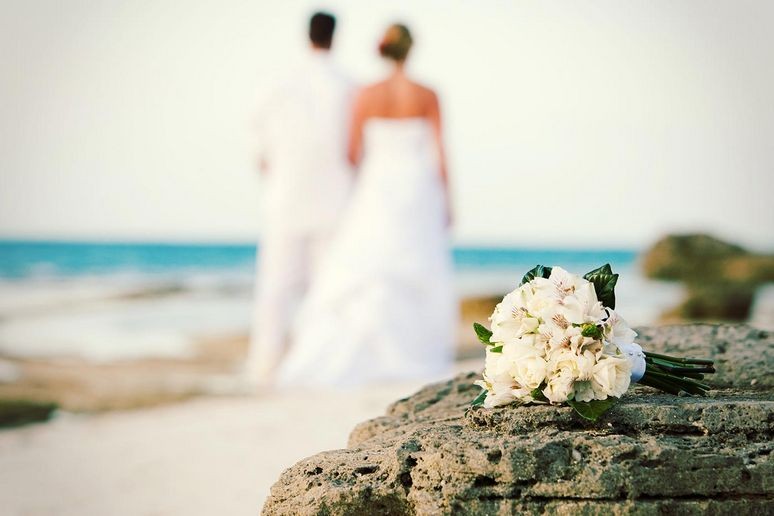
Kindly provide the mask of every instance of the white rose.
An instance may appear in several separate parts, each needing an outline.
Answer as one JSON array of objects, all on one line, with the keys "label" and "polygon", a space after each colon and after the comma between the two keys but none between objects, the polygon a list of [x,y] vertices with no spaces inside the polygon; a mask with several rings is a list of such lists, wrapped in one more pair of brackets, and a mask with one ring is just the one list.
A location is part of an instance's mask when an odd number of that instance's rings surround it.
[{"label": "white rose", "polygon": [[504,347],[503,352],[510,365],[509,372],[516,382],[529,391],[539,387],[546,377],[547,367],[547,363],[541,352],[535,346],[525,342]]},{"label": "white rose", "polygon": [[526,307],[530,314],[534,314],[542,318],[542,314],[546,311],[557,305],[559,299],[555,294],[553,284],[547,280],[542,278],[536,278],[530,286],[532,294],[526,301]]},{"label": "white rose", "polygon": [[574,384],[574,392],[575,390],[574,400],[581,402],[586,402],[598,399],[607,399],[607,394],[601,391],[597,392],[594,391],[592,381],[579,381]]},{"label": "white rose", "polygon": [[573,391],[574,377],[568,369],[564,369],[548,376],[546,386],[542,391],[546,398],[553,403],[559,403],[566,402]]},{"label": "white rose", "polygon": [[592,387],[595,393],[603,393],[608,396],[621,397],[627,390],[630,384],[631,378],[631,370],[629,362],[626,358],[607,355],[598,361],[594,368],[592,379]]},{"label": "white rose", "polygon": [[507,374],[511,364],[505,359],[503,353],[495,353],[490,351],[491,348],[487,347],[485,362],[485,373],[489,376],[494,378],[504,374]]},{"label": "white rose", "polygon": [[548,372],[545,379],[546,383],[546,387],[543,391],[544,394],[551,402],[558,403],[565,402],[573,391],[573,384],[577,378],[579,373],[577,357],[570,349],[561,348],[552,351],[549,356],[548,368]]},{"label": "white rose", "polygon": [[576,354],[572,352],[569,348],[562,347],[562,348],[553,349],[548,356],[549,370],[552,373],[556,373],[564,369],[569,370],[574,376],[577,371]]},{"label": "white rose", "polygon": [[577,380],[583,381],[587,381],[592,379],[597,361],[597,357],[590,351],[587,350],[576,356],[576,366],[577,370],[576,374]]}]

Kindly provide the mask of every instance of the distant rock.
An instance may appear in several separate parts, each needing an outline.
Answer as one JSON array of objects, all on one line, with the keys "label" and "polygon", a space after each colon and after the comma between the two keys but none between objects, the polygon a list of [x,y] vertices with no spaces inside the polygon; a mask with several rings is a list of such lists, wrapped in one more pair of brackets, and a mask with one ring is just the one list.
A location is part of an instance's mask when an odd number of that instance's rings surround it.
[{"label": "distant rock", "polygon": [[50,418],[57,408],[56,403],[50,403],[25,400],[4,400],[0,399],[0,428],[20,426],[31,423],[45,421]]},{"label": "distant rock", "polygon": [[703,234],[667,236],[652,246],[642,257],[642,264],[645,274],[651,278],[685,282],[687,289],[687,296],[683,303],[667,314],[667,318],[694,320],[713,320],[742,321],[748,318],[757,288],[765,283],[774,281],[774,256],[753,254],[740,247]]},{"label": "distant rock", "polygon": [[285,471],[273,487],[262,513],[266,515],[539,514],[774,514],[774,462],[771,458],[774,415],[772,364],[773,334],[742,326],[697,325],[640,330],[642,343],[650,350],[715,357],[718,367],[716,384],[725,387],[704,398],[670,396],[639,386],[595,424],[583,421],[571,409],[544,406],[504,407],[492,410],[468,407],[480,389],[471,384],[479,376],[472,372],[425,388],[389,407],[385,416],[361,423],[351,432],[348,449],[328,451],[303,460]]}]

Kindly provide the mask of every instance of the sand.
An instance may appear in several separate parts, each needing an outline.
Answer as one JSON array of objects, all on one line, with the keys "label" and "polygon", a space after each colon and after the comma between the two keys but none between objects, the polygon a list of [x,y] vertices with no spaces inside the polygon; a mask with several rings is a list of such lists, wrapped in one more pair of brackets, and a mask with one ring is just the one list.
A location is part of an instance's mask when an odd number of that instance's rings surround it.
[{"label": "sand", "polygon": [[[61,414],[51,422],[0,432],[0,497],[5,515],[210,515],[215,514],[256,515],[282,470],[302,458],[323,450],[345,447],[348,433],[357,422],[382,414],[389,403],[418,389],[423,381],[366,388],[352,392],[339,391],[289,392],[247,397],[203,397],[176,404],[127,411],[92,414]],[[459,363],[457,369],[477,368],[480,362]]]}]

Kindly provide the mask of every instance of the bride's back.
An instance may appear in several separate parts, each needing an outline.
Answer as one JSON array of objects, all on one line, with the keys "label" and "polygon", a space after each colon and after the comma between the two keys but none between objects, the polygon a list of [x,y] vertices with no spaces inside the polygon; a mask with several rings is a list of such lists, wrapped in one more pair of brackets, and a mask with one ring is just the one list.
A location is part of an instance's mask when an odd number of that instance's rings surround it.
[{"label": "bride's back", "polygon": [[403,74],[396,74],[383,81],[378,82],[364,88],[358,100],[359,107],[364,119],[371,118],[427,118],[431,115],[432,107],[436,101],[436,94],[430,89],[412,81]]},{"label": "bride's back", "polygon": [[[393,62],[393,70],[388,78],[363,88],[358,95],[353,108],[348,157],[353,166],[359,166],[365,154],[366,159],[376,151],[384,164],[400,158],[405,166],[408,159],[423,164],[422,169],[436,171],[445,192],[448,187],[445,154],[443,146],[441,115],[438,99],[434,91],[408,78],[404,65],[413,41],[408,28],[400,24],[394,24],[388,28],[379,47],[380,55]],[[369,136],[365,146],[362,139],[367,125]],[[448,194],[444,193],[448,217]],[[405,167],[404,173],[408,173],[416,167]],[[432,163],[432,167],[423,166]]]},{"label": "bride's back", "polygon": [[376,119],[403,120],[413,120],[422,119],[427,121],[431,132],[434,136],[435,146],[440,156],[440,114],[436,95],[432,90],[409,79],[401,69],[392,74],[389,78],[365,87],[360,92],[355,103],[349,150],[350,161],[354,164],[358,164],[362,156],[363,150],[362,132],[370,120]]}]

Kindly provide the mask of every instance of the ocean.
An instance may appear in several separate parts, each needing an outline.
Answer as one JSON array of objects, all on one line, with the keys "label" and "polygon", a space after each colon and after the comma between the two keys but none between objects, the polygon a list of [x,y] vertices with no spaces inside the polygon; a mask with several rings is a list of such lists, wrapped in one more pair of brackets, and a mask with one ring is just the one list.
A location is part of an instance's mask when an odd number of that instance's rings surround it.
[{"label": "ocean", "polygon": [[[14,241],[0,241],[0,355],[29,357],[44,356],[74,356],[99,361],[106,361],[144,357],[180,357],[192,352],[196,343],[206,339],[246,335],[251,325],[257,246],[246,244]],[[582,273],[608,262],[621,276],[617,290],[619,304],[631,324],[649,324],[677,299],[681,291],[679,286],[646,280],[638,272],[636,251],[627,249],[594,249],[574,250],[460,246],[453,249],[456,290],[460,298],[476,296],[500,296],[517,286],[524,272],[538,264],[559,265],[573,272]]]},{"label": "ocean", "polygon": [[[253,273],[257,250],[254,244],[131,243],[113,242],[0,241],[0,278],[9,280],[42,277],[54,278],[132,273],[152,275],[179,274],[220,271]],[[576,250],[530,249],[499,247],[457,247],[452,250],[455,267],[461,271],[503,269],[527,270],[537,264],[560,264],[570,270],[585,270],[609,262],[615,268],[631,268],[638,253],[633,250]]]}]

